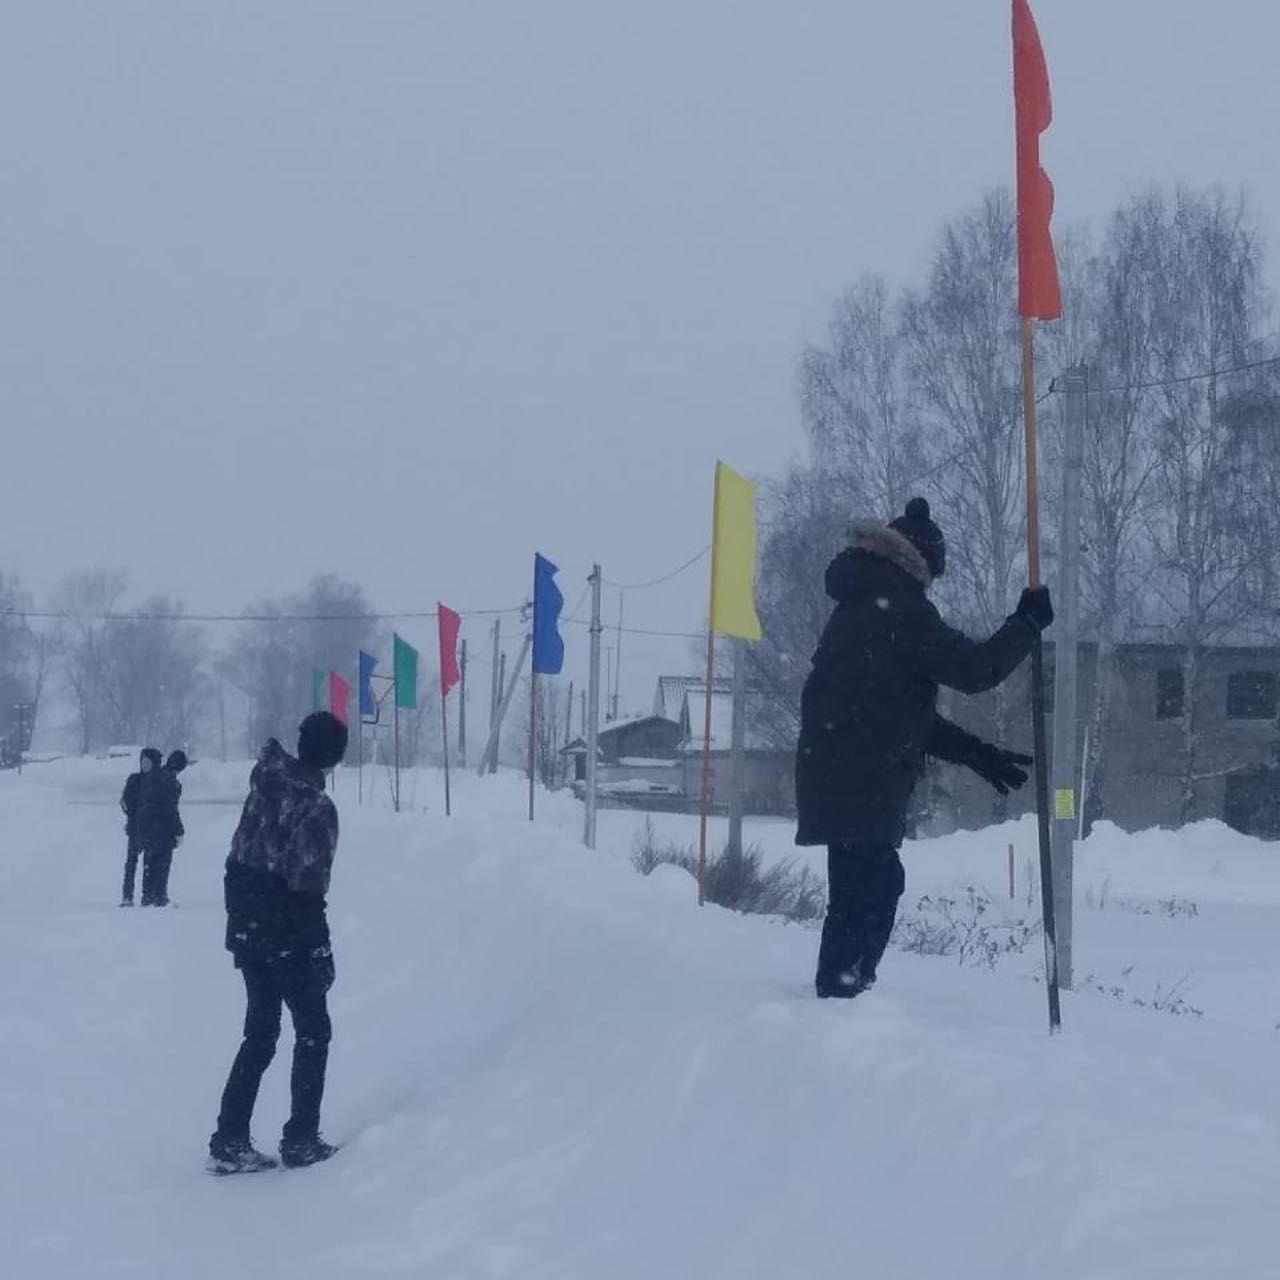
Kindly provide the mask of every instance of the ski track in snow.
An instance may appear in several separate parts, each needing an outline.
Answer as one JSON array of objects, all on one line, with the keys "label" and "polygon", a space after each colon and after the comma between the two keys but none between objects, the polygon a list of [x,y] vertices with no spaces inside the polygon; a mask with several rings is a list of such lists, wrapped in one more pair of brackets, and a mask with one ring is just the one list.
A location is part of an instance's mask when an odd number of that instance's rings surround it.
[{"label": "ski track in snow", "polygon": [[[202,1172],[203,1153],[243,1013],[242,987],[222,947],[221,870],[247,765],[192,770],[170,912],[115,908],[124,845],[113,803],[124,773],[115,763],[70,762],[0,777],[0,950],[6,978],[0,1000],[0,1111],[11,1157],[0,1174],[0,1224],[7,1275],[18,1277],[428,1277],[613,1280],[967,1276],[1089,1280],[1274,1275],[1272,1219],[1278,1160],[1276,924],[1280,884],[1273,851],[1215,828],[1085,843],[1076,880],[1151,899],[1198,890],[1202,913],[1187,921],[1078,908],[1076,969],[1136,966],[1154,982],[1195,974],[1203,1019],[1169,1017],[1086,994],[1064,996],[1064,1035],[1049,1039],[1034,947],[993,974],[891,950],[877,989],[848,1006],[811,997],[815,930],[695,907],[689,877],[667,868],[641,879],[626,861],[637,815],[603,813],[599,853],[577,844],[577,807],[545,796],[539,823],[524,822],[519,780],[458,778],[454,818],[356,809],[346,775],[337,788],[344,827],[329,905],[337,967],[325,1133],[345,1149],[327,1166],[220,1180]],[[1004,832],[920,844],[907,852],[910,896],[975,873],[1001,885]],[[287,1111],[288,1023],[258,1106],[255,1137],[270,1150]],[[789,829],[760,827],[770,848],[786,854]]]}]

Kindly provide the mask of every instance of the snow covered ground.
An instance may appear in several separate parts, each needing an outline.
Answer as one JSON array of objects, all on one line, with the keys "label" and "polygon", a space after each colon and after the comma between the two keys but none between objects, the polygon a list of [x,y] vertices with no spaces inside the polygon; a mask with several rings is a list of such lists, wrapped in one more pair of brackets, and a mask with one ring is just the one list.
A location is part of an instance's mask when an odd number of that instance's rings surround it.
[{"label": "snow covered ground", "polygon": [[[577,805],[542,796],[538,823],[527,823],[520,780],[458,778],[453,820],[442,817],[438,779],[423,773],[405,786],[412,813],[356,807],[352,775],[338,776],[343,835],[330,903],[338,974],[325,1132],[347,1148],[328,1166],[221,1180],[201,1172],[220,1087],[238,1039],[242,992],[221,943],[220,871],[248,767],[200,764],[186,778],[187,839],[174,864],[174,911],[116,908],[123,847],[116,801],[124,762],[63,761],[0,777],[0,1119],[8,1156],[0,1173],[0,1254],[11,1277],[428,1277],[610,1280],[969,1276],[1085,1280],[1277,1275],[1272,1209],[1280,1166],[1280,851],[1213,826],[1130,837],[1105,829],[1080,849],[1075,965],[1088,990],[1064,997],[1064,1035],[1047,1037],[1038,943],[991,970],[891,951],[876,992],[839,1007],[811,998],[815,930],[694,905],[690,879],[674,868],[639,877],[627,858],[642,818],[603,812],[599,852],[581,849]],[[1007,911],[1006,844],[1016,842],[1021,915],[1034,832],[1022,825],[909,846],[907,905],[978,882]],[[258,1141],[273,1147],[286,1107],[288,1032],[258,1105]],[[748,829],[774,859],[792,854],[789,827],[759,823]],[[1188,1010],[1179,1016],[1130,1003],[1175,988]],[[693,839],[688,818],[654,817],[664,835]]]}]

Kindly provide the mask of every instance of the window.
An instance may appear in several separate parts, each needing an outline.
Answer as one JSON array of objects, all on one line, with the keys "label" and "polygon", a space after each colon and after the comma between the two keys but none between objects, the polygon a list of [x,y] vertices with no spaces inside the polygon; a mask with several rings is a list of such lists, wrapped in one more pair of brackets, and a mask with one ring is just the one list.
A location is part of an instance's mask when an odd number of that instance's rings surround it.
[{"label": "window", "polygon": [[1270,719],[1275,717],[1277,700],[1276,677],[1273,672],[1259,671],[1232,672],[1228,677],[1227,714],[1230,719]]},{"label": "window", "polygon": [[1173,719],[1181,717],[1184,712],[1184,674],[1180,668],[1166,668],[1156,671],[1156,719]]},{"label": "window", "polygon": [[1262,768],[1229,775],[1225,778],[1224,819],[1229,826],[1245,834],[1258,836],[1272,840],[1280,838],[1280,777],[1275,770]]}]

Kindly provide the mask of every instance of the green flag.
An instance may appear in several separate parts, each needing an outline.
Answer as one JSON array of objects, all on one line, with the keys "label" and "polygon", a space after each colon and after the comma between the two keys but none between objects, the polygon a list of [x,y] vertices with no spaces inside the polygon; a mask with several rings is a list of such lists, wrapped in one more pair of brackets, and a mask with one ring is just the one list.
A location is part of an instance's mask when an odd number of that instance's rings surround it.
[{"label": "green flag", "polygon": [[397,708],[414,711],[417,707],[417,685],[418,651],[395,634],[393,640],[393,662],[395,686],[395,700]]},{"label": "green flag", "polygon": [[327,676],[323,670],[313,669],[313,711],[325,710],[328,706]]}]

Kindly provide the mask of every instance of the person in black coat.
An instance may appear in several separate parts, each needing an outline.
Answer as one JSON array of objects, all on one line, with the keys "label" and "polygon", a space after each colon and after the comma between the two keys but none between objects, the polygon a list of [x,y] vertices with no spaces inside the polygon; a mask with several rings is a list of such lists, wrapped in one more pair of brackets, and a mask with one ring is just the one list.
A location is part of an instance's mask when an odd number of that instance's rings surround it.
[{"label": "person in black coat", "polygon": [[290,1010],[295,1036],[291,1081],[292,1108],[280,1144],[281,1159],[292,1168],[327,1159],[336,1150],[319,1136],[319,1123],[331,1030],[326,998],[335,976],[325,904],[338,837],[338,811],[325,793],[325,773],[343,759],[347,744],[347,727],[329,712],[316,712],[300,724],[297,757],[290,756],[275,738],[266,743],[252,772],[250,787],[225,868],[224,893],[227,916],[225,944],[244,980],[247,1001],[243,1039],[224,1088],[216,1129],[209,1143],[209,1167],[216,1173],[250,1172],[273,1167],[277,1162],[253,1148],[250,1127],[261,1079],[274,1056],[284,1005]]},{"label": "person in black coat", "polygon": [[140,786],[136,823],[143,860],[142,893],[141,902],[143,906],[169,906],[168,883],[174,851],[186,835],[179,809],[182,792],[179,776],[189,763],[185,753],[175,749],[161,767],[153,768],[144,777]]},{"label": "person in black coat", "polygon": [[138,826],[138,816],[144,779],[153,770],[161,768],[162,754],[154,748],[145,748],[140,753],[139,770],[129,775],[122,792],[120,804],[125,817],[125,829],[127,841],[126,860],[122,888],[121,907],[130,907],[134,906],[134,898],[137,862],[142,849]]},{"label": "person in black coat", "polygon": [[897,851],[905,835],[908,804],[929,757],[967,766],[1003,794],[1025,783],[1030,758],[986,743],[940,716],[935,708],[939,685],[974,694],[998,686],[1030,653],[1037,637],[1054,619],[1047,587],[1024,590],[1016,610],[990,639],[974,641],[945,623],[925,593],[945,568],[945,541],[924,499],[915,498],[894,522],[855,521],[847,545],[827,567],[825,586],[836,606],[824,631],[803,690],[796,767],[797,845],[827,845],[829,892],[816,978],[818,996],[853,997],[871,986],[891,933],[906,877]]}]

